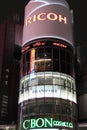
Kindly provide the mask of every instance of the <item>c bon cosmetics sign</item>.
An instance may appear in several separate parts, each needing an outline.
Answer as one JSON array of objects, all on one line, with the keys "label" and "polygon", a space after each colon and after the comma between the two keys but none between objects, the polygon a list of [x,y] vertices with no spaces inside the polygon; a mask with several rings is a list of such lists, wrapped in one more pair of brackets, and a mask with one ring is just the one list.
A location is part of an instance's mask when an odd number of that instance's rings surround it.
[{"label": "c bon cosmetics sign", "polygon": [[23,130],[26,130],[38,128],[49,128],[60,127],[58,126],[63,127],[73,128],[73,123],[71,122],[65,122],[58,120],[56,120],[52,118],[36,118],[38,119],[34,118],[32,119],[27,119],[23,121],[22,126]]}]

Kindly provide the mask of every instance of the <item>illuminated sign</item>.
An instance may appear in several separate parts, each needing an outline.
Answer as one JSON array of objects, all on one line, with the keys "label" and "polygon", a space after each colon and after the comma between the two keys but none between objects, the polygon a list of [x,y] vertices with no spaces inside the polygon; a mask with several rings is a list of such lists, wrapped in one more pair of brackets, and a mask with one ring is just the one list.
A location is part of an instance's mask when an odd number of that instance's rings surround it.
[{"label": "illuminated sign", "polygon": [[60,15],[62,14],[50,13],[41,13],[37,15],[35,15],[31,17],[26,18],[25,22],[26,26],[27,26],[32,23],[38,21],[46,21],[44,20],[56,21],[60,22],[64,24],[67,24],[67,17]]},{"label": "illuminated sign", "polygon": [[56,46],[64,48],[67,48],[67,46],[63,44],[56,42],[54,42],[53,45]]},{"label": "illuminated sign", "polygon": [[46,42],[35,42],[37,43],[33,44],[34,47],[38,46],[42,46],[45,45]]},{"label": "illuminated sign", "polygon": [[31,119],[27,119],[23,121],[22,126],[24,130],[32,129],[37,128],[47,128],[60,127],[66,127],[73,128],[73,123],[71,122],[65,122],[60,120],[56,120],[52,118],[41,118],[33,119],[35,118]]},{"label": "illuminated sign", "polygon": [[[75,82],[75,78],[74,80],[71,76],[61,73],[53,72],[43,72],[39,73],[32,73],[29,75],[23,77],[20,82],[20,89],[21,91],[23,86],[24,87],[24,91],[22,94],[20,90],[19,99],[18,104],[19,102],[19,104],[24,101],[31,99],[45,98],[43,97],[47,98],[50,97],[50,98],[54,97],[55,98],[60,98],[66,100],[68,100],[72,102],[77,103],[76,96]],[[49,84],[40,85],[38,81],[42,80],[41,79],[40,77],[48,79],[52,79],[52,81],[53,81],[51,85]],[[26,83],[29,87],[30,86],[28,90],[26,92],[25,86],[26,88]],[[63,81],[66,81],[66,88],[65,86],[65,82]],[[46,80],[42,81],[45,83],[44,81]],[[70,89],[70,90],[68,89],[69,87]],[[62,90],[61,88],[62,85]],[[73,85],[73,89],[72,87]]]},{"label": "illuminated sign", "polygon": [[54,38],[63,40],[67,42],[67,43],[72,45],[73,44],[72,29],[71,16],[69,8],[66,4],[65,2],[63,7],[63,1],[55,1],[53,0],[52,2],[50,1],[44,3],[44,1],[42,2],[41,0],[41,2],[37,0],[38,1],[30,2],[29,2],[25,8],[25,12],[23,32],[23,40],[22,42],[24,46],[27,43],[32,44],[28,42],[35,40],[46,38]]},{"label": "illuminated sign", "polygon": [[31,50],[30,61],[30,71],[31,73],[34,69],[34,65],[35,55],[35,49],[33,49]]},{"label": "illuminated sign", "polygon": [[54,46],[59,47],[66,48],[68,47],[64,44],[63,43],[54,41],[55,42],[49,41],[40,41],[36,42],[23,48],[21,52],[23,53],[24,52],[28,50],[29,49],[33,48],[33,47],[46,46]]}]

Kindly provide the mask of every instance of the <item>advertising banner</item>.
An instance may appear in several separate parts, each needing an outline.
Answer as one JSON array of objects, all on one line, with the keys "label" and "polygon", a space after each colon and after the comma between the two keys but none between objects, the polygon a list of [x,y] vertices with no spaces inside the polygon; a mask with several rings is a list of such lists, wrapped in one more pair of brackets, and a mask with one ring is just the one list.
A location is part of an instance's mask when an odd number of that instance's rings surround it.
[{"label": "advertising banner", "polygon": [[[61,2],[61,4],[57,2],[55,5],[55,0],[53,3],[49,1],[50,2],[46,2],[34,1],[36,2],[32,2],[28,3],[25,9],[25,17],[24,21],[23,38],[23,45],[24,45],[29,42],[33,40],[35,40],[45,38],[54,38],[63,40],[67,42],[72,45],[73,44],[72,35],[72,29],[71,16],[69,8],[66,6]],[[35,5],[35,9],[34,7]]]}]

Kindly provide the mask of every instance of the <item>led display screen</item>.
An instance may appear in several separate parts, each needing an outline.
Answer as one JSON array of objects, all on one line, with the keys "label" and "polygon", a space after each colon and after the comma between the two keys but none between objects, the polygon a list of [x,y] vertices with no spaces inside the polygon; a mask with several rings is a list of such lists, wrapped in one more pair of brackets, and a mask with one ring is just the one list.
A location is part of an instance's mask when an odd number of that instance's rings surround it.
[{"label": "led display screen", "polygon": [[43,0],[45,1],[33,1],[29,2],[25,8],[25,17],[24,21],[23,38],[23,45],[24,45],[28,42],[32,41],[33,40],[44,38],[55,38],[64,40],[70,44],[73,45],[72,34],[72,29],[71,16],[69,8],[65,2],[64,4],[62,0],[61,2],[54,0],[56,1],[50,2],[52,1]]}]

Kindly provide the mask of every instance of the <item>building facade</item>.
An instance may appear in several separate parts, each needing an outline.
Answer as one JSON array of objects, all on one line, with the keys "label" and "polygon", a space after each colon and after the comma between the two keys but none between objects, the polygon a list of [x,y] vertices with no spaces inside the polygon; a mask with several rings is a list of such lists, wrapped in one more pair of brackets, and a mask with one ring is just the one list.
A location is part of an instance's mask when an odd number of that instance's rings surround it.
[{"label": "building facade", "polygon": [[83,42],[83,43],[84,44],[80,43],[76,46],[76,77],[77,91],[78,107],[78,116],[79,130],[81,130],[79,129],[83,130],[87,129],[87,109],[86,111],[87,107],[87,100],[86,102],[87,98],[87,66],[86,68],[87,64],[86,58],[87,56],[87,42]]},{"label": "building facade", "polygon": [[72,28],[71,15],[68,3],[64,0],[56,0],[52,1],[48,0],[32,0],[26,5],[25,10],[25,15],[23,33],[23,38],[22,53],[20,67],[20,86],[19,90],[18,113],[18,130],[29,130],[33,129],[35,130],[39,128],[41,130],[41,129],[45,129],[50,130],[48,129],[65,130],[76,130],[78,129],[77,116],[77,107],[76,88],[74,68],[74,46]]},{"label": "building facade", "polygon": [[[18,100],[18,96],[19,78],[20,67],[19,64],[20,54],[21,46],[19,44],[22,38],[22,26],[17,24],[10,20],[4,20],[0,25],[0,125],[6,125],[16,124],[17,122],[17,112]],[[20,30],[21,30],[19,35],[17,34],[16,33]],[[1,126],[0,127],[1,129]]]}]

